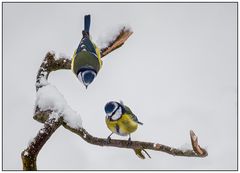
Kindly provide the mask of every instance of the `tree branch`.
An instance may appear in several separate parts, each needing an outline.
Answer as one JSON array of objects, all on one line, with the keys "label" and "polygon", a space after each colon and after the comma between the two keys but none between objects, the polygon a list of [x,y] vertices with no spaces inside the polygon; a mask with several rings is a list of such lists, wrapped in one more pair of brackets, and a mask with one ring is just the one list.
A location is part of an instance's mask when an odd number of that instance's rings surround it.
[{"label": "tree branch", "polygon": [[61,119],[49,118],[46,122],[45,120],[44,127],[41,129],[40,129],[37,135],[31,142],[27,148],[21,154],[23,166],[23,170],[37,170],[37,162],[36,164],[38,154],[41,149],[50,137],[62,123]]},{"label": "tree branch", "polygon": [[120,31],[118,35],[117,35],[115,39],[114,39],[108,43],[108,47],[107,45],[106,47],[101,49],[101,56],[102,58],[111,52],[120,47],[124,44],[124,42],[134,33],[129,29],[128,29],[125,27],[123,27]]},{"label": "tree branch", "polygon": [[62,69],[71,69],[71,60],[63,58],[56,59],[55,56],[56,55],[52,52],[48,52],[45,57],[41,65],[37,75],[36,84],[36,92],[40,88],[47,85],[48,84],[47,80],[50,72]]},{"label": "tree branch", "polygon": [[[105,146],[109,146],[121,148],[136,149],[147,149],[157,151],[161,151],[169,154],[175,156],[197,157],[205,157],[208,155],[207,151],[199,146],[197,141],[197,137],[191,129],[190,134],[190,136],[192,144],[193,150],[183,150],[167,146],[162,144],[156,143],[146,142],[136,141],[132,141],[131,145],[129,145],[127,140],[119,140],[111,139],[111,143],[107,143],[107,139],[105,138],[101,138],[95,137],[90,134],[83,128],[77,129],[73,128],[66,124],[63,119],[62,123],[63,127],[67,129],[81,137],[84,140],[89,143],[94,145]],[[46,116],[50,110],[46,111],[39,111],[35,114],[34,119],[42,123],[45,121]],[[42,116],[45,117],[43,120]]]},{"label": "tree branch", "polygon": [[[139,149],[143,150],[147,149],[151,150],[164,152],[175,156],[198,157],[205,157],[208,155],[207,151],[199,146],[197,137],[191,129],[190,134],[193,150],[183,150],[167,146],[162,144],[149,142],[136,141],[132,141],[130,146],[127,140],[114,140],[113,138],[109,144],[106,140],[108,139],[95,137],[90,134],[83,128],[74,128],[68,125],[64,119],[64,115],[58,115],[60,114],[50,109],[48,110],[41,110],[36,104],[34,119],[44,124],[44,128],[40,129],[37,135],[25,150],[21,154],[23,166],[23,170],[37,170],[37,165],[36,163],[38,154],[44,145],[51,136],[57,129],[61,125],[65,128],[78,135],[84,140],[89,143],[95,145],[104,146],[108,146],[121,148],[134,149],[132,150]],[[63,58],[56,59],[54,53],[48,52],[45,57],[41,65],[37,75],[36,84],[36,91],[45,86],[49,84],[47,80],[50,72],[58,70],[67,69],[71,69],[71,60]]]},{"label": "tree branch", "polygon": [[64,123],[63,122],[63,127],[78,135],[87,142],[91,144],[102,146],[108,146],[121,148],[136,149],[147,149],[157,151],[161,151],[169,154],[175,156],[195,157],[205,157],[208,155],[206,151],[207,150],[205,150],[201,148],[201,153],[199,152],[195,152],[196,148],[197,147],[193,146],[193,150],[183,150],[167,146],[162,144],[156,143],[147,142],[137,141],[132,141],[130,145],[129,144],[127,140],[119,140],[111,139],[110,143],[108,143],[106,138],[101,138],[95,137],[88,133],[84,128],[80,129],[76,129],[72,128]]},{"label": "tree branch", "polygon": [[199,155],[206,155],[207,156],[208,155],[207,151],[199,146],[198,142],[198,138],[192,130],[190,130],[190,135],[192,147],[196,154],[197,153]]}]

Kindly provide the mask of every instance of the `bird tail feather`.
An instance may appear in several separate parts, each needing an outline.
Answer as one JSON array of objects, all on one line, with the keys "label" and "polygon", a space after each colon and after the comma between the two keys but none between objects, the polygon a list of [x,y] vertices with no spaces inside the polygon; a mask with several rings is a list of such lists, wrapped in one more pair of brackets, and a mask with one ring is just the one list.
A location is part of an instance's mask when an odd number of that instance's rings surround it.
[{"label": "bird tail feather", "polygon": [[89,33],[91,20],[91,16],[89,15],[85,15],[84,18],[84,31],[88,33]]},{"label": "bird tail feather", "polygon": [[[145,159],[145,156],[144,155],[143,152],[150,158],[152,157],[149,154],[146,150],[142,148],[137,148],[137,149],[134,149],[135,154],[140,158],[142,159]],[[142,152],[142,151],[144,151]]]}]

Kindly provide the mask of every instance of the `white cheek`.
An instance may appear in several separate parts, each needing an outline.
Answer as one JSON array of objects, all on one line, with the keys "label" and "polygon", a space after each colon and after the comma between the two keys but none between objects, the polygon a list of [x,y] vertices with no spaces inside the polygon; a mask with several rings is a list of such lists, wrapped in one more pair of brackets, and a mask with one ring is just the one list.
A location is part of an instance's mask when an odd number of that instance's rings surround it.
[{"label": "white cheek", "polygon": [[81,76],[81,73],[79,73],[77,77],[79,81],[83,83]]},{"label": "white cheek", "polygon": [[116,120],[120,118],[122,114],[122,113],[121,109],[118,109],[112,117],[113,120]]}]

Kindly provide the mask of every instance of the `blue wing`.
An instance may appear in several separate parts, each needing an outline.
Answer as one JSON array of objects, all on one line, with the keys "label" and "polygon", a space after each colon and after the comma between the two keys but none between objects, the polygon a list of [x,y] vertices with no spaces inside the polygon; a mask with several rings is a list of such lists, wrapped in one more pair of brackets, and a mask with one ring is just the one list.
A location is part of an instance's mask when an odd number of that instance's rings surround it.
[{"label": "blue wing", "polygon": [[84,18],[84,31],[88,33],[87,35],[83,34],[83,38],[82,38],[80,43],[79,44],[78,49],[77,47],[76,54],[77,54],[81,51],[87,51],[93,54],[97,55],[96,52],[94,45],[90,39],[89,36],[90,24],[91,20],[90,15],[85,15]]},{"label": "blue wing", "polygon": [[129,107],[125,105],[124,106],[126,113],[127,113],[131,116],[132,120],[141,125],[143,125],[143,123],[138,121],[138,119],[136,115],[134,114],[133,113]]},{"label": "blue wing", "polygon": [[85,38],[82,38],[81,42],[80,42],[76,52],[76,54],[80,52],[80,51],[84,51],[84,50],[92,53],[96,55],[96,53],[93,43],[91,41],[88,37],[83,37]]}]

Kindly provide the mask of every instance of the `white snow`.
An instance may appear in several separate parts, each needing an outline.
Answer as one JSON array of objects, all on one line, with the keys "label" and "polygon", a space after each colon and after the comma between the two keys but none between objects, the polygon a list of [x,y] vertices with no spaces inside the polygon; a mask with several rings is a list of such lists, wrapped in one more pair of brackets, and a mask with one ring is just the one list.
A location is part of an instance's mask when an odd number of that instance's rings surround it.
[{"label": "white snow", "polygon": [[49,116],[50,119],[56,118],[55,119],[56,122],[61,115],[62,117],[62,113],[61,112],[57,112],[53,111]]},{"label": "white snow", "polygon": [[[40,75],[41,73],[41,75],[46,76],[48,72],[46,71],[41,71]],[[41,68],[44,70],[44,68],[42,66]]]},{"label": "white snow", "polygon": [[188,143],[186,143],[182,145],[179,147],[179,149],[184,151],[189,150],[193,149],[192,148],[192,146]]},{"label": "white snow", "polygon": [[51,50],[49,52],[50,54],[55,55],[55,51]]},{"label": "white snow", "polygon": [[54,56],[55,60],[62,58],[69,59],[70,59],[72,58],[68,56],[64,53],[59,53],[58,57],[55,56],[55,58]]},{"label": "white snow", "polygon": [[161,146],[162,145],[158,143],[154,143],[153,146],[154,148],[159,149]]},{"label": "white snow", "polygon": [[83,137],[86,138],[87,136],[85,132]]},{"label": "white snow", "polygon": [[73,128],[82,128],[82,121],[81,117],[77,112],[70,108],[71,107],[67,105],[66,107],[65,105],[65,108],[63,112],[65,122],[70,126]]},{"label": "white snow", "polygon": [[39,107],[41,111],[50,110],[48,109],[53,110],[53,113],[49,116],[52,117],[53,117],[57,119],[60,117],[58,116],[63,116],[66,123],[73,128],[81,128],[82,126],[82,122],[81,117],[78,113],[71,109],[71,108],[67,103],[64,97],[58,90],[56,87],[50,84],[47,85],[39,89],[37,93],[37,97],[35,105]]},{"label": "white snow", "polygon": [[30,140],[28,142],[28,146],[29,146],[33,143],[35,143],[35,138],[34,137],[30,138]]},{"label": "white snow", "polygon": [[28,156],[29,153],[26,151],[24,152],[24,156]]},{"label": "white snow", "polygon": [[45,133],[44,129],[42,129],[38,132],[41,134]]},{"label": "white snow", "polygon": [[110,42],[116,39],[122,29],[125,27],[124,31],[125,30],[129,30],[132,31],[131,27],[130,26],[125,24],[125,25],[118,26],[107,31],[96,40],[96,42],[100,49],[105,47],[108,46],[109,42]]},{"label": "white snow", "polygon": [[46,78],[45,76],[43,77],[41,77],[39,82],[36,83],[36,87],[43,86],[45,86],[49,84],[49,83]]},{"label": "white snow", "polygon": [[[46,78],[48,73],[48,72],[43,70],[45,69],[41,67],[41,69],[44,71],[41,71],[40,75],[42,75],[39,82],[36,83],[36,87],[45,86],[49,84]],[[46,62],[45,60],[44,63]]]}]

